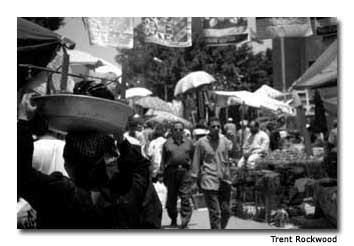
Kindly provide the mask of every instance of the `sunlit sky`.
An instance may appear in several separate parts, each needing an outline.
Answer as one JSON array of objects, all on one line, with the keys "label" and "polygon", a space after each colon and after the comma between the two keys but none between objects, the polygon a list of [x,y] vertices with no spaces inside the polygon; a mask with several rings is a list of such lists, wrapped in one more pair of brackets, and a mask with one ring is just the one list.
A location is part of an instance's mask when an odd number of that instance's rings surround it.
[{"label": "sunlit sky", "polygon": [[[119,67],[120,67],[120,64],[117,64],[114,58],[119,52],[114,48],[106,47],[101,47],[96,45],[92,45],[89,43],[89,39],[87,30],[85,30],[82,18],[78,17],[68,17],[64,19],[65,24],[57,32],[62,35],[74,41],[76,45],[75,49],[79,50],[84,51],[92,55],[105,60]],[[256,53],[260,51],[264,50],[272,45],[270,40],[265,40],[263,45],[252,42],[253,49]],[[250,22],[249,23],[251,28],[255,29],[255,18],[249,18]],[[133,19],[136,26],[140,21],[140,16]]]}]

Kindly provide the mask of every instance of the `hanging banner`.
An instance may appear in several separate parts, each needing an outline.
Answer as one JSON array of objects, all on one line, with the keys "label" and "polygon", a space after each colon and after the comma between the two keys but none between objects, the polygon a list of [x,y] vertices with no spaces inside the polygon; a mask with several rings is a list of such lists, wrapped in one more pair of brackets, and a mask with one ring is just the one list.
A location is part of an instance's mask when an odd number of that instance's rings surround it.
[{"label": "hanging banner", "polygon": [[313,19],[315,19],[316,35],[336,35],[337,33],[337,18],[333,17],[317,17]]},{"label": "hanging banner", "polygon": [[191,17],[143,17],[142,20],[143,24],[143,28],[145,36],[145,42],[154,43],[170,47],[189,47],[192,45],[191,34]]},{"label": "hanging banner", "polygon": [[216,46],[234,44],[239,43],[245,41],[249,41],[249,28],[247,18],[243,17],[202,17],[203,35],[205,40],[208,45],[212,45]]},{"label": "hanging banner", "polygon": [[256,23],[257,39],[270,39],[284,37],[304,37],[309,36],[313,34],[311,26],[310,18],[306,17],[273,17],[269,18],[269,17],[265,18],[256,18]]},{"label": "hanging banner", "polygon": [[89,34],[90,43],[93,44],[105,47],[111,47],[123,49],[128,49],[133,48],[133,18],[127,17],[91,17],[87,18],[84,18],[85,24],[88,30]]}]

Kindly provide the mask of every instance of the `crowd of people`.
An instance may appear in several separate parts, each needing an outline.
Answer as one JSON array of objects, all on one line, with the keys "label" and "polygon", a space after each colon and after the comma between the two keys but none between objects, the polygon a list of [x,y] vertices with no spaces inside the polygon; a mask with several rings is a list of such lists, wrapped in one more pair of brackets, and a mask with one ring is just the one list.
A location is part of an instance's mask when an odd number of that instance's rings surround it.
[{"label": "crowd of people", "polygon": [[[123,134],[113,133],[109,135],[105,133],[88,131],[70,132],[63,138],[50,131],[44,120],[36,117],[36,107],[31,104],[31,94],[24,94],[18,106],[18,203],[20,207],[18,215],[18,228],[124,228],[139,229],[144,228],[157,229],[161,228],[162,214],[162,206],[166,208],[172,227],[187,228],[193,212],[193,204],[192,194],[196,191],[202,192],[208,209],[211,229],[225,229],[231,215],[230,204],[232,179],[230,173],[230,166],[255,168],[256,160],[265,156],[272,150],[279,148],[286,140],[272,124],[263,127],[256,121],[241,121],[238,128],[230,117],[223,127],[218,118],[210,118],[208,122],[202,120],[192,129],[187,129],[182,122],[162,123],[145,122],[135,115],[128,121],[127,131]],[[166,203],[162,204],[154,187],[155,183],[164,184],[167,189]],[[332,150],[336,150],[336,125],[329,135]],[[95,96],[107,98],[106,92],[97,90]],[[75,91],[82,94],[83,85],[79,83]],[[181,218],[181,225],[177,225],[178,211]],[[180,199],[180,209],[177,209],[177,200]],[[86,91],[90,87],[86,82]],[[231,160],[238,159],[236,163]]]},{"label": "crowd of people", "polygon": [[176,227],[178,214],[177,203],[180,198],[180,209],[181,223],[180,228],[187,228],[192,214],[191,194],[195,191],[199,191],[203,193],[209,212],[210,228],[215,229],[225,229],[231,213],[230,208],[231,184],[230,167],[233,163],[229,160],[242,150],[247,160],[242,159],[238,165],[242,166],[244,162],[248,165],[253,165],[256,158],[266,154],[269,149],[269,137],[265,132],[260,130],[258,122],[251,121],[248,128],[247,121],[242,122],[242,128],[237,129],[231,118],[222,128],[220,120],[216,118],[210,118],[208,123],[204,120],[199,121],[194,129],[187,129],[182,122],[167,123],[145,124],[137,117],[130,121],[127,132],[124,134],[132,144],[137,143],[143,154],[150,162],[150,172],[153,182],[163,182],[167,189],[166,209],[171,221],[171,226]]}]

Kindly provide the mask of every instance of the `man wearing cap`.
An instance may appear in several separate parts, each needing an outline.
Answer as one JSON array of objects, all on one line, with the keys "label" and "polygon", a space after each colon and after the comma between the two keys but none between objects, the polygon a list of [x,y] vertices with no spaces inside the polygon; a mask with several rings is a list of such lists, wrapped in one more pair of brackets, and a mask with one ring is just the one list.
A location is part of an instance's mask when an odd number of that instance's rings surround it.
[{"label": "man wearing cap", "polygon": [[190,174],[191,164],[193,156],[194,147],[192,141],[183,137],[184,129],[184,125],[180,122],[175,122],[172,128],[172,136],[164,144],[162,150],[162,155],[160,169],[160,173],[163,173],[164,182],[167,188],[167,199],[166,206],[168,214],[171,219],[171,226],[177,226],[177,197],[181,197],[181,228],[183,229],[187,227],[192,214],[192,210],[190,202],[191,195],[192,181]]},{"label": "man wearing cap", "polygon": [[224,126],[224,129],[225,133],[230,133],[231,135],[236,137],[236,126],[233,122],[233,119],[232,118],[228,118],[227,122]]}]

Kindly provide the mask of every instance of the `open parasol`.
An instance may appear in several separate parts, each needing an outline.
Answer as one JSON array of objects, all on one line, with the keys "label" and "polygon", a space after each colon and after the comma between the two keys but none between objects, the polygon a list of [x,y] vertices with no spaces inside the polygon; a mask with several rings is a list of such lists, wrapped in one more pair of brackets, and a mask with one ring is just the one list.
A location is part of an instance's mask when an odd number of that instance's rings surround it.
[{"label": "open parasol", "polygon": [[129,99],[127,98],[139,97],[143,97],[152,95],[152,92],[149,90],[145,88],[141,87],[135,87],[133,88],[127,89],[126,92],[126,98]]},{"label": "open parasol", "polygon": [[173,111],[167,102],[163,100],[158,97],[146,96],[148,97],[143,97],[139,99],[134,103],[141,106],[143,106],[142,107],[151,109],[173,113]]},{"label": "open parasol", "polygon": [[101,58],[93,56],[93,55],[84,51],[78,50],[70,50],[68,52],[70,56],[70,63],[72,66],[75,65],[90,65],[95,66],[95,72],[98,73],[113,73],[117,76],[121,76],[121,69],[117,66]]},{"label": "open parasol", "polygon": [[171,113],[163,111],[155,110],[149,110],[146,115],[146,116],[150,116],[153,118],[151,118],[147,121],[163,123],[166,122],[172,123],[173,122],[181,122],[187,127],[192,127],[192,123],[187,120],[183,118],[177,116]]},{"label": "open parasol", "polygon": [[184,93],[189,90],[195,88],[199,87],[199,86],[212,83],[216,81],[214,77],[206,72],[202,71],[195,71],[197,72],[192,72],[187,75],[178,81],[175,87],[174,94],[174,96]]}]

